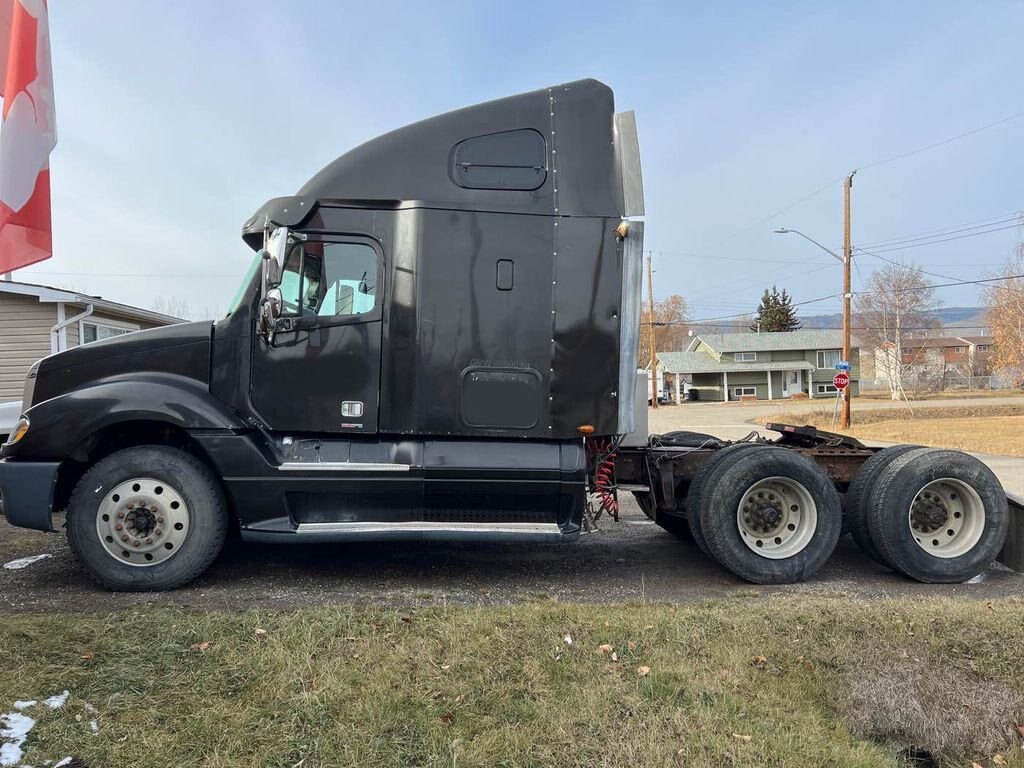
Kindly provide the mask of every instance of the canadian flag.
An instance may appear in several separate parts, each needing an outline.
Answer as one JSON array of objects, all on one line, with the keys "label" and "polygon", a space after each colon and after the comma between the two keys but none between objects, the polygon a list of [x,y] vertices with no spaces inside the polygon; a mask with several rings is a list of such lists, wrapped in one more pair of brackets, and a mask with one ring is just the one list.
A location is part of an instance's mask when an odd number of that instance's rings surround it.
[{"label": "canadian flag", "polygon": [[0,274],[47,259],[52,256],[49,156],[56,143],[56,130],[47,2],[43,0],[0,0],[0,81],[3,99],[2,120],[0,127]]}]

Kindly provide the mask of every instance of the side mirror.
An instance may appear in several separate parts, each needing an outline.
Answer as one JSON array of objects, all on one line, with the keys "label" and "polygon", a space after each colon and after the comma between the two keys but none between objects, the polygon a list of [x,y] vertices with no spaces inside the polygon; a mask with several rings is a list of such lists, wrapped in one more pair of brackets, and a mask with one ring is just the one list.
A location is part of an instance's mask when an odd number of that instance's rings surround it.
[{"label": "side mirror", "polygon": [[280,288],[276,287],[268,289],[261,305],[259,319],[259,330],[266,338],[269,344],[273,343],[274,334],[277,327],[277,322],[281,315],[282,311],[283,298]]}]

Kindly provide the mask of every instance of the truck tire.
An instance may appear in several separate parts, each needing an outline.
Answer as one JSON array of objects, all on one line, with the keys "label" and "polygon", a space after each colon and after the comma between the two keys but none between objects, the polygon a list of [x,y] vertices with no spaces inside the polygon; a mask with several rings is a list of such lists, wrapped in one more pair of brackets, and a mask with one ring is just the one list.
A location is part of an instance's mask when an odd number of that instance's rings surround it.
[{"label": "truck tire", "polygon": [[680,538],[688,540],[692,538],[687,521],[684,517],[675,515],[657,514],[655,502],[653,495],[650,491],[634,491],[633,493],[638,505],[647,517],[664,530]]},{"label": "truck tire", "polygon": [[897,445],[878,451],[862,465],[852,480],[846,495],[845,523],[858,546],[862,552],[881,564],[891,567],[884,559],[873,542],[869,533],[867,521],[877,485],[878,477],[891,463],[906,453],[921,447],[913,445]]},{"label": "truck tire", "polygon": [[218,479],[202,461],[180,449],[156,445],[126,448],[100,460],[85,473],[73,491],[67,509],[67,533],[71,551],[98,584],[115,591],[171,590],[192,581],[206,570],[220,552],[228,526],[228,508]]},{"label": "truck tire", "polygon": [[828,475],[810,459],[785,448],[770,446],[761,450],[744,453],[721,465],[708,480],[700,509],[701,529],[711,554],[726,568],[747,581],[759,584],[795,583],[813,575],[830,557],[838,541],[842,525],[841,499]]},{"label": "truck tire", "polygon": [[691,536],[702,552],[709,557],[714,558],[706,543],[702,530],[702,523],[700,513],[703,504],[705,489],[708,485],[708,480],[717,468],[722,465],[723,461],[727,462],[735,458],[735,454],[756,448],[763,448],[770,447],[765,443],[743,442],[730,445],[715,452],[699,467],[690,485],[686,498],[686,518]]},{"label": "truck tire", "polygon": [[1005,541],[1009,526],[1008,502],[999,480],[986,465],[970,455],[956,451],[920,447],[897,458],[879,476],[867,521],[870,535],[882,557],[895,569],[909,577],[925,583],[959,583],[978,575],[995,560]]}]

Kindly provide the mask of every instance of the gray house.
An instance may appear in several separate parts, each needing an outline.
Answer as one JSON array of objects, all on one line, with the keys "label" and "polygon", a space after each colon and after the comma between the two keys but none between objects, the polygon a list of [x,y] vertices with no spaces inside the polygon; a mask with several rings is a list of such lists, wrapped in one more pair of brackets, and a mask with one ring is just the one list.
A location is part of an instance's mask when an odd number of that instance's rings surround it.
[{"label": "gray house", "polygon": [[[687,389],[697,390],[698,400],[739,400],[746,396],[769,400],[790,398],[794,396],[827,397],[837,394],[832,380],[842,356],[842,332],[835,330],[802,330],[794,332],[714,334],[695,336],[684,352],[657,353],[657,358],[664,373],[675,374],[677,390],[681,378],[691,382]],[[850,390],[854,396],[859,392],[859,352],[855,347],[851,352]]]},{"label": "gray house", "polygon": [[32,364],[43,357],[78,345],[135,331],[184,322],[178,318],[80,293],[47,286],[11,281],[0,281],[0,402],[21,400],[26,373]]}]

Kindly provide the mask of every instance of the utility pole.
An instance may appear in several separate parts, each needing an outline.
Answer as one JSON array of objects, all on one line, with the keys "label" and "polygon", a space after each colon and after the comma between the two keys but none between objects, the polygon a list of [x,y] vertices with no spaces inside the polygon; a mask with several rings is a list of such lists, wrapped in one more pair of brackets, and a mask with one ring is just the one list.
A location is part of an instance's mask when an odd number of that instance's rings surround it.
[{"label": "utility pole", "polygon": [[647,264],[647,269],[649,300],[649,336],[651,381],[652,407],[656,409],[658,405],[657,378],[657,362],[656,355],[654,309],[655,305],[653,292],[652,259],[651,251],[648,251]]},{"label": "utility pole", "polygon": [[[843,360],[850,363],[851,349],[851,302],[852,298],[851,277],[852,246],[851,241],[851,193],[853,177],[856,171],[852,171],[844,180],[844,277],[843,300]],[[851,395],[849,386],[843,390],[843,404],[841,422],[841,428],[849,428],[851,421]]]}]

